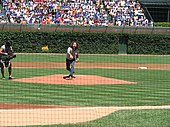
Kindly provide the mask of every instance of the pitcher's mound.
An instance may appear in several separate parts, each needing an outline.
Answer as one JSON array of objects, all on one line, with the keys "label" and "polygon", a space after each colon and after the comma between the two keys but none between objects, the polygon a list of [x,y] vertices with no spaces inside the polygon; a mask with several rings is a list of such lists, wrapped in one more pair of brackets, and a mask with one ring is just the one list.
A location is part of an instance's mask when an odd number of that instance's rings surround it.
[{"label": "pitcher's mound", "polygon": [[89,75],[76,75],[76,78],[74,78],[70,80],[63,79],[63,76],[65,75],[48,75],[50,76],[45,76],[29,78],[14,79],[13,81],[24,82],[31,83],[35,83],[52,84],[66,84],[83,85],[89,85],[106,84],[136,84],[136,82],[129,82],[124,80],[120,80],[111,78],[101,77],[103,76]]}]

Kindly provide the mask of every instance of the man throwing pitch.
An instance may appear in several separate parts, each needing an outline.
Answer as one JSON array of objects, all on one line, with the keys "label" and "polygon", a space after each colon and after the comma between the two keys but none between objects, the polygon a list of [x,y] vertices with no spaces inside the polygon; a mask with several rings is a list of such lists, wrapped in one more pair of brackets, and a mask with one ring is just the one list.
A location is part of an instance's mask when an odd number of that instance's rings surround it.
[{"label": "man throwing pitch", "polygon": [[78,62],[79,61],[78,54],[78,43],[76,42],[72,42],[70,46],[70,48],[69,46],[67,50],[66,61],[66,69],[71,73],[67,76],[62,77],[65,79],[69,78],[70,79],[75,78],[75,76],[73,76],[74,72],[74,68],[75,62]]},{"label": "man throwing pitch", "polygon": [[9,79],[12,79],[12,64],[10,60],[11,59],[15,57],[13,57],[14,55],[13,50],[11,44],[12,43],[8,41],[3,45],[1,46],[0,51],[0,65],[2,77],[2,79],[5,79],[4,72],[4,67],[8,68],[9,75]]}]

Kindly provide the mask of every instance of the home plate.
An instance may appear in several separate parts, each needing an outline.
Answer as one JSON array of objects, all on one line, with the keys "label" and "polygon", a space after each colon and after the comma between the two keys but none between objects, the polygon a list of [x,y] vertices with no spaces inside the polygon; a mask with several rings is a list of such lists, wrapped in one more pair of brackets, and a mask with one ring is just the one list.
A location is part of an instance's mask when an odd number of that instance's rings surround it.
[{"label": "home plate", "polygon": [[76,78],[73,78],[70,80],[63,79],[63,77],[64,75],[59,74],[57,75],[52,75],[36,77],[30,78],[26,78],[14,79],[13,81],[21,82],[32,83],[49,84],[64,84],[81,85],[89,85],[106,84],[136,84],[136,82],[131,82],[123,80],[116,79],[93,75],[76,75]]}]

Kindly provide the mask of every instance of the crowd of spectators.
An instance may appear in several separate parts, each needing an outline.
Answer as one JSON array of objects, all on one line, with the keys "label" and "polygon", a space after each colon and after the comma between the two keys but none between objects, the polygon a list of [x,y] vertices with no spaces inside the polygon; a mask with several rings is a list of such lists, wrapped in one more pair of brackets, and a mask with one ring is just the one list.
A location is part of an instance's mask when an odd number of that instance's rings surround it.
[{"label": "crowd of spectators", "polygon": [[118,26],[122,26],[126,25],[131,26],[148,26],[152,25],[152,22],[148,20],[144,14],[144,10],[141,8],[141,4],[137,1],[136,2],[132,0],[113,0],[112,2],[110,1],[103,1],[103,3],[105,7],[109,13],[109,14],[112,18],[113,24]]},{"label": "crowd of spectators", "polygon": [[[111,25],[122,26],[126,25],[131,26],[150,26],[153,24],[148,20],[147,20],[141,7],[140,3],[132,0],[105,0],[101,1],[97,0],[2,0],[3,7],[4,8],[0,10],[0,22],[2,23],[7,21],[11,23],[30,24],[53,24],[80,25],[89,25],[93,26],[94,25],[109,26]],[[3,20],[5,19],[5,16],[7,20]]]}]

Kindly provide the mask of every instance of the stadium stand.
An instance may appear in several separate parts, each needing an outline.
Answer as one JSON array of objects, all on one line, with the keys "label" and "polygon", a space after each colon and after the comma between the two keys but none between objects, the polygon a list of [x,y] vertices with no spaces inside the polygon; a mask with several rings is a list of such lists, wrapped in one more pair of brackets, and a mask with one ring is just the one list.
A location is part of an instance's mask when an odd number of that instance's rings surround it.
[{"label": "stadium stand", "polygon": [[[141,7],[140,3],[132,0],[111,0],[113,1],[107,0],[100,1],[96,0],[64,0],[66,1],[60,0],[2,0],[2,4],[3,8],[0,9],[0,13],[1,23],[5,22],[5,21],[10,23],[31,24],[45,24],[78,25],[84,25],[84,26],[88,25],[93,26],[93,25],[106,26],[114,26],[112,25],[119,26],[153,26],[152,20],[148,20],[144,14],[144,10]],[[6,19],[8,20],[3,20]]]}]

